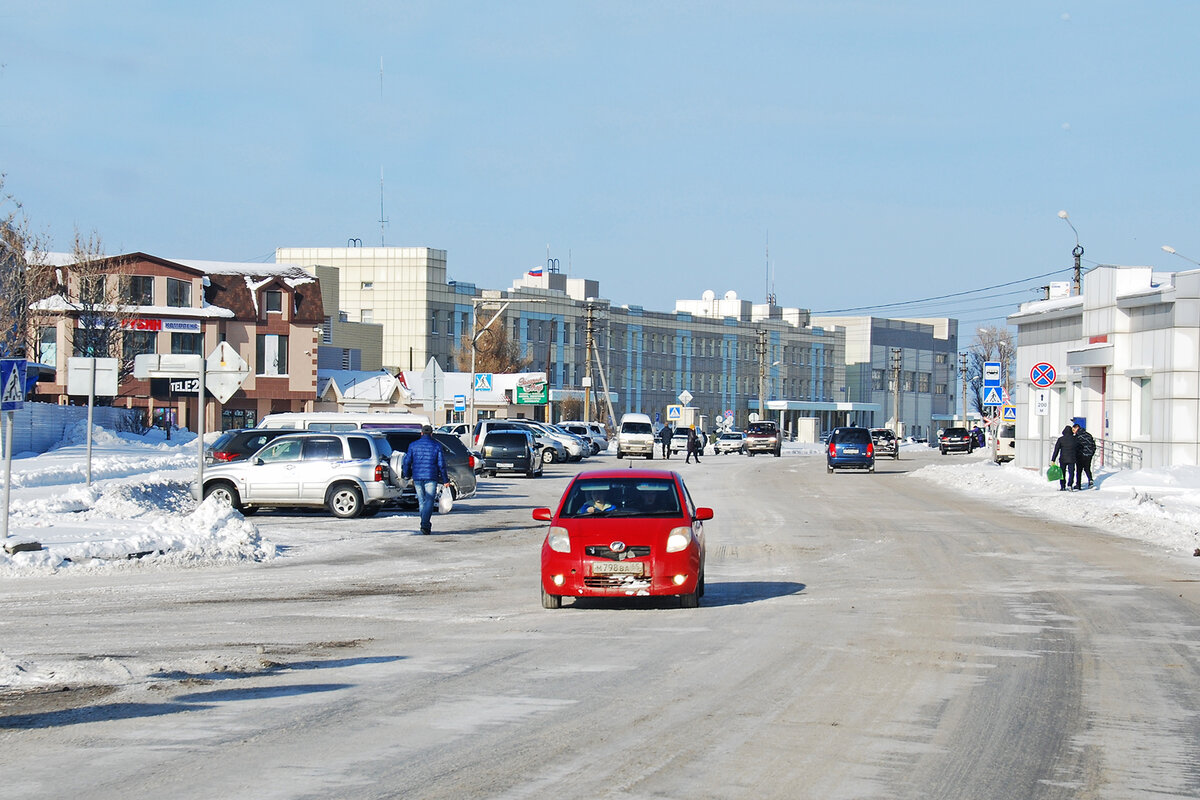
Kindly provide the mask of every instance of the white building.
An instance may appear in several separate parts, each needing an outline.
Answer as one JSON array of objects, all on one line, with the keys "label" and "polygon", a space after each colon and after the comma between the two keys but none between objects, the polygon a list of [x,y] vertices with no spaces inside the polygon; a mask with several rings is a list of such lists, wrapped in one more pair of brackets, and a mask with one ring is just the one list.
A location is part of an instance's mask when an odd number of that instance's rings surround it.
[{"label": "white building", "polygon": [[[1150,467],[1200,464],[1200,270],[1172,273],[1145,267],[1100,266],[1083,276],[1080,295],[1026,303],[1007,320],[1017,329],[1017,464],[1037,469],[1047,465],[1055,439],[1073,418],[1081,418],[1099,444],[1094,463],[1130,463]],[[1032,384],[1032,371],[1038,364],[1050,364],[1054,373],[1053,383],[1042,390]],[[1039,391],[1044,391],[1045,404],[1037,403]],[[1046,413],[1038,414],[1040,404]]]}]

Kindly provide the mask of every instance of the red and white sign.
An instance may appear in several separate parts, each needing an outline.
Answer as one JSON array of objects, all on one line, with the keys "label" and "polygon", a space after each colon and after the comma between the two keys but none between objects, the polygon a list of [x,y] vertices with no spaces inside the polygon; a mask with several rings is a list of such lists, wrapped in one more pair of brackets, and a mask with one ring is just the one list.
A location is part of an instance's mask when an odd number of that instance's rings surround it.
[{"label": "red and white sign", "polygon": [[1035,387],[1044,388],[1051,386],[1056,381],[1056,370],[1052,365],[1046,362],[1039,362],[1032,367],[1030,374],[1030,381]]}]

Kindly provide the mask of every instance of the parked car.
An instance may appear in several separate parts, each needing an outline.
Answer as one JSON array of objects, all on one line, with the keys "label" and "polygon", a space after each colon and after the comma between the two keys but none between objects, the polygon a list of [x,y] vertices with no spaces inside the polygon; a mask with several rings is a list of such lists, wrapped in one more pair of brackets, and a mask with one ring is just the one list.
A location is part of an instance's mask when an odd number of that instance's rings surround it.
[{"label": "parked car", "polygon": [[541,586],[542,606],[553,609],[561,607],[563,597],[678,596],[683,607],[696,607],[704,593],[705,550],[703,521],[713,518],[712,508],[695,507],[681,477],[676,472],[644,469],[621,469],[581,472],[570,482],[556,509],[537,508],[531,513],[534,519],[551,523],[542,548]]},{"label": "parked car", "polygon": [[941,454],[945,455],[951,451],[964,451],[971,454],[975,446],[974,436],[966,427],[951,427],[943,430],[939,438],[939,446]]},{"label": "parked car", "polygon": [[291,429],[266,429],[251,428],[247,429],[234,429],[226,431],[205,448],[205,464],[224,463],[244,460],[270,442],[282,435],[299,432]]},{"label": "parked car", "polygon": [[617,458],[621,459],[626,455],[640,455],[653,460],[657,443],[654,428],[649,416],[645,414],[632,412],[623,414],[617,435]]},{"label": "parked car", "polygon": [[756,453],[770,453],[777,457],[781,456],[782,437],[777,423],[773,421],[763,420],[749,424],[745,433],[745,452],[752,457]]},{"label": "parked car", "polygon": [[876,457],[887,455],[892,457],[894,460],[899,458],[899,449],[900,443],[893,430],[886,428],[874,428],[870,430],[870,434],[875,447],[875,453]]},{"label": "parked car", "polygon": [[558,426],[578,436],[584,437],[591,443],[593,455],[608,449],[608,439],[603,427],[596,423],[587,423],[579,421],[560,421]]},{"label": "parked car", "polygon": [[545,432],[534,429],[518,420],[502,419],[487,419],[476,422],[474,429],[474,450],[479,451],[483,440],[490,431],[497,430],[518,430],[532,433],[536,441],[541,445],[540,455],[544,463],[553,463],[557,461],[567,461],[570,456],[566,447],[561,441]]},{"label": "parked car", "polygon": [[[443,447],[443,456],[452,494],[454,500],[470,498],[476,493],[477,485],[475,466],[475,457],[455,434],[435,432],[432,437]],[[422,435],[418,432],[405,430],[383,432],[393,450],[404,454],[412,443]],[[417,504],[415,489],[410,480],[405,486],[399,501],[400,505],[412,507]]]},{"label": "parked car", "polygon": [[870,431],[866,428],[852,427],[838,427],[832,432],[827,447],[827,472],[832,473],[838,469],[861,469],[871,472],[875,472],[875,450]]},{"label": "parked car", "polygon": [[530,478],[539,477],[543,472],[542,446],[536,438],[531,430],[514,428],[492,429],[485,434],[478,451],[482,458],[481,473],[494,477],[501,472],[518,473]]},{"label": "parked car", "polygon": [[465,422],[463,423],[448,423],[437,427],[434,432],[451,434],[459,438],[462,443],[469,449],[472,444],[472,426]]},{"label": "parked car", "polygon": [[192,483],[191,494],[197,500],[214,496],[246,515],[262,507],[325,507],[339,519],[373,515],[386,505],[399,499],[403,482],[399,474],[399,457],[382,434],[363,431],[352,433],[294,433],[278,437],[245,460],[215,465],[205,470],[203,487]]},{"label": "parked car", "polygon": [[682,453],[686,454],[689,438],[688,428],[682,428],[673,432],[670,445],[670,452],[673,454]]},{"label": "parked car", "polygon": [[738,431],[726,431],[719,435],[714,446],[714,450],[716,454],[740,453],[743,454],[746,452],[745,441],[745,433]]},{"label": "parked car", "polygon": [[1015,424],[1000,424],[996,437],[996,443],[995,462],[1002,463],[1015,459]]}]

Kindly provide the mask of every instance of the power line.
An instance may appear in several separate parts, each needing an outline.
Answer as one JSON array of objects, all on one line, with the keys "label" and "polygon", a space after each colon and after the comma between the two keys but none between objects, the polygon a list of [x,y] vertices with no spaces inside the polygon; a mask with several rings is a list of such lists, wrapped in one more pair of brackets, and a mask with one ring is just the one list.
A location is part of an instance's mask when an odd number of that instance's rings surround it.
[{"label": "power line", "polygon": [[1053,276],[1072,268],[1063,268],[1046,273],[1004,283],[960,292],[914,300],[868,306],[810,312],[814,315],[827,315],[893,308],[961,297],[978,293],[1020,284]]}]

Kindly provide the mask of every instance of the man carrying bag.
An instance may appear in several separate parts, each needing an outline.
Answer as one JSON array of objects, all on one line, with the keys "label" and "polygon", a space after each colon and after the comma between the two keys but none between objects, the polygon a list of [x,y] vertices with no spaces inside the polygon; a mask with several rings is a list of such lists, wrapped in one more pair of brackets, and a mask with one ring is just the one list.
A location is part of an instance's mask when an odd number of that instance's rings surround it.
[{"label": "man carrying bag", "polygon": [[421,534],[431,534],[431,519],[438,491],[438,485],[441,484],[448,495],[450,490],[441,443],[432,438],[432,427],[424,424],[421,437],[410,444],[402,460],[401,473],[403,478],[412,479],[418,502]]},{"label": "man carrying bag", "polygon": [[1087,489],[1093,488],[1093,477],[1091,469],[1091,463],[1095,453],[1096,445],[1094,437],[1076,422],[1072,427],[1076,441],[1077,461],[1075,480],[1075,489],[1080,491],[1083,472],[1087,473]]}]

